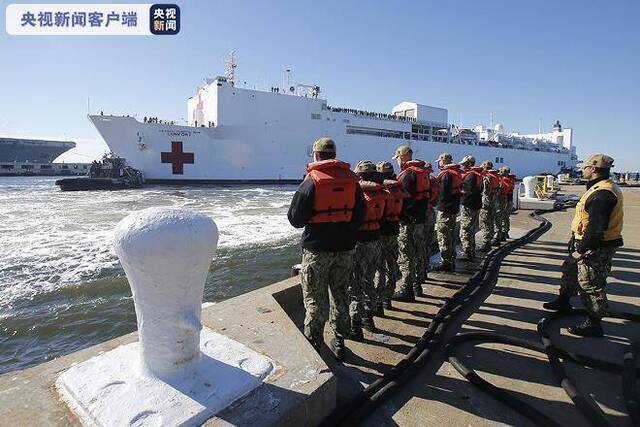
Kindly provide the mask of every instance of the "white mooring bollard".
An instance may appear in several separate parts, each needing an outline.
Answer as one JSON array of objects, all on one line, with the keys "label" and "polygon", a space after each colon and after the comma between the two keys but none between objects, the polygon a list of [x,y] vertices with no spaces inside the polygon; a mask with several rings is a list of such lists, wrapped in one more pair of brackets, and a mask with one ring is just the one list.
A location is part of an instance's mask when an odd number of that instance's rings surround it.
[{"label": "white mooring bollard", "polygon": [[202,326],[201,311],[204,287],[209,267],[217,246],[218,231],[215,223],[207,216],[184,209],[170,208],[150,208],[130,215],[120,222],[115,231],[114,246],[131,286],[137,318],[139,341],[121,346],[73,366],[59,376],[56,385],[62,397],[85,425],[199,425],[261,384],[276,368],[271,360],[240,343]]},{"label": "white mooring bollard", "polygon": [[140,342],[141,369],[147,374],[169,380],[200,360],[200,315],[206,277],[217,246],[218,231],[215,223],[208,216],[181,209],[151,208],[127,217],[119,223],[115,231],[114,246],[129,281],[134,298]]}]

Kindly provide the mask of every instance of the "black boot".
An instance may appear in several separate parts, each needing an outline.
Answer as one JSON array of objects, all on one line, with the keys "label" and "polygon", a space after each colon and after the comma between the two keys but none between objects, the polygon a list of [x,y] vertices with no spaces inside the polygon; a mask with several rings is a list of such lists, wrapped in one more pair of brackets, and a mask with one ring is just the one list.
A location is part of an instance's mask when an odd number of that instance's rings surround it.
[{"label": "black boot", "polygon": [[600,319],[590,316],[581,324],[574,326],[566,328],[571,334],[586,337],[601,337],[604,335],[603,330]]},{"label": "black boot", "polygon": [[382,304],[384,309],[388,309],[386,310],[392,309],[392,303],[390,298],[388,298],[384,300]]},{"label": "black boot", "polygon": [[336,360],[341,361],[344,359],[344,339],[339,336],[335,336],[331,341],[329,347],[331,351],[336,359]]},{"label": "black boot", "polygon": [[504,234],[502,234],[499,239],[501,243],[502,242],[505,242],[507,240],[507,236]]},{"label": "black boot", "polygon": [[413,289],[409,289],[401,290],[403,289],[400,290],[395,292],[393,295],[392,299],[397,300],[395,301],[411,302],[415,302],[415,297],[413,293]]},{"label": "black boot", "polygon": [[360,322],[356,322],[352,321],[351,323],[350,330],[348,338],[354,341],[362,341],[364,338],[362,327],[362,325]]},{"label": "black boot", "polygon": [[447,261],[443,261],[435,266],[434,266],[433,270],[435,271],[446,272],[450,272],[454,271],[455,267],[453,263]]},{"label": "black boot", "polygon": [[418,284],[414,285],[413,284],[413,289],[414,297],[422,297],[424,296],[423,292],[422,285]]},{"label": "black boot", "polygon": [[384,309],[382,301],[376,304],[375,312],[374,310],[373,314],[376,316],[380,317],[384,317]]},{"label": "black boot", "polygon": [[320,352],[320,349],[322,344],[322,340],[320,339],[318,339],[310,338],[305,335],[305,336],[309,342],[317,352]]},{"label": "black boot", "polygon": [[499,238],[496,238],[492,240],[491,245],[494,246],[499,246],[501,245],[500,240]]},{"label": "black boot", "polygon": [[373,318],[370,312],[368,312],[362,319],[362,328],[370,332],[376,332],[376,330]]},{"label": "black boot", "polygon": [[485,253],[490,251],[491,249],[491,245],[490,243],[488,244],[484,244],[478,248],[478,251],[481,252],[485,252]]},{"label": "black boot", "polygon": [[554,311],[570,311],[572,308],[568,297],[560,295],[553,300],[543,304],[543,308]]}]

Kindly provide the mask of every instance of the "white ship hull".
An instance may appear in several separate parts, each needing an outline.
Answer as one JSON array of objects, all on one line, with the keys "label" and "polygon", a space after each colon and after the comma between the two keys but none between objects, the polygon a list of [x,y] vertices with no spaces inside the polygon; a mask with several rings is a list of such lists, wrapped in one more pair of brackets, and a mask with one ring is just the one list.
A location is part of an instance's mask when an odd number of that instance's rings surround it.
[{"label": "white ship hull", "polygon": [[[338,147],[338,158],[355,165],[360,160],[367,159],[372,161],[391,160],[397,145],[406,144],[413,148],[415,158],[432,161],[442,152],[452,153],[454,161],[459,161],[466,155],[474,155],[478,162],[491,159],[497,167],[509,165],[512,171],[520,177],[542,173],[558,173],[562,166],[571,167],[575,165],[575,159],[570,150],[540,151],[418,140],[414,140],[411,122],[363,117],[351,113],[331,111],[324,100],[235,88],[218,84],[209,95],[213,106],[203,112],[202,101],[198,96],[199,107],[190,111],[191,118],[200,117],[200,123],[209,123],[214,127],[182,126],[158,123],[143,123],[131,117],[109,116],[89,116],[111,150],[119,156],[124,157],[131,166],[142,171],[147,181],[274,182],[301,181],[311,158],[311,147],[314,140],[321,136],[333,137]],[[387,132],[379,135],[353,134],[353,128],[364,130],[382,129]],[[389,132],[395,132],[394,137],[388,137]]]}]

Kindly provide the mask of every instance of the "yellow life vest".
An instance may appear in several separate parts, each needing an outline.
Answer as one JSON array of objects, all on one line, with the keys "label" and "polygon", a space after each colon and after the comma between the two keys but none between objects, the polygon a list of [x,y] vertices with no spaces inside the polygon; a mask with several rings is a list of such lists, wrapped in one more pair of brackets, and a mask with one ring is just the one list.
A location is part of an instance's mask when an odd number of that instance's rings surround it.
[{"label": "yellow life vest", "polygon": [[608,227],[605,232],[603,238],[604,242],[618,239],[622,237],[623,219],[623,194],[619,187],[610,179],[606,179],[599,182],[592,186],[581,198],[576,206],[575,214],[572,222],[571,229],[576,239],[580,240],[584,237],[584,233],[587,228],[589,221],[589,215],[585,208],[586,203],[589,197],[594,193],[599,190],[611,191],[617,198],[617,202],[610,216]]}]

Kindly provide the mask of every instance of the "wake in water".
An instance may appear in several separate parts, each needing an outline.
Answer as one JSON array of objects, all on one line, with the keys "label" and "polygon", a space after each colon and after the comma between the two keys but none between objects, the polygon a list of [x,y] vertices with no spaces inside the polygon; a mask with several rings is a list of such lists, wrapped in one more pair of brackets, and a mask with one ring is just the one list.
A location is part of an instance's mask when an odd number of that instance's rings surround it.
[{"label": "wake in water", "polygon": [[112,231],[117,223],[130,212],[153,206],[183,206],[209,215],[217,222],[220,232],[219,249],[209,272],[205,289],[205,301],[220,301],[286,278],[292,265],[300,261],[297,232],[287,221],[286,212],[295,187],[194,187],[154,186],[139,190],[108,192],[63,193],[56,189],[53,178],[3,178],[0,182],[0,273],[0,373],[28,367],[135,330],[136,320],[129,286],[112,248]]},{"label": "wake in water", "polygon": [[286,212],[295,187],[200,187],[154,186],[141,190],[128,190],[109,192],[59,192],[52,178],[4,178],[0,183],[0,252],[3,256],[0,260],[0,308],[10,305],[18,299],[31,298],[40,293],[53,292],[61,288],[121,275],[123,272],[111,247],[112,231],[117,223],[131,212],[154,206],[169,206],[184,207],[205,213],[215,220],[220,231],[219,248],[231,248],[288,242],[299,233],[288,224]]}]

